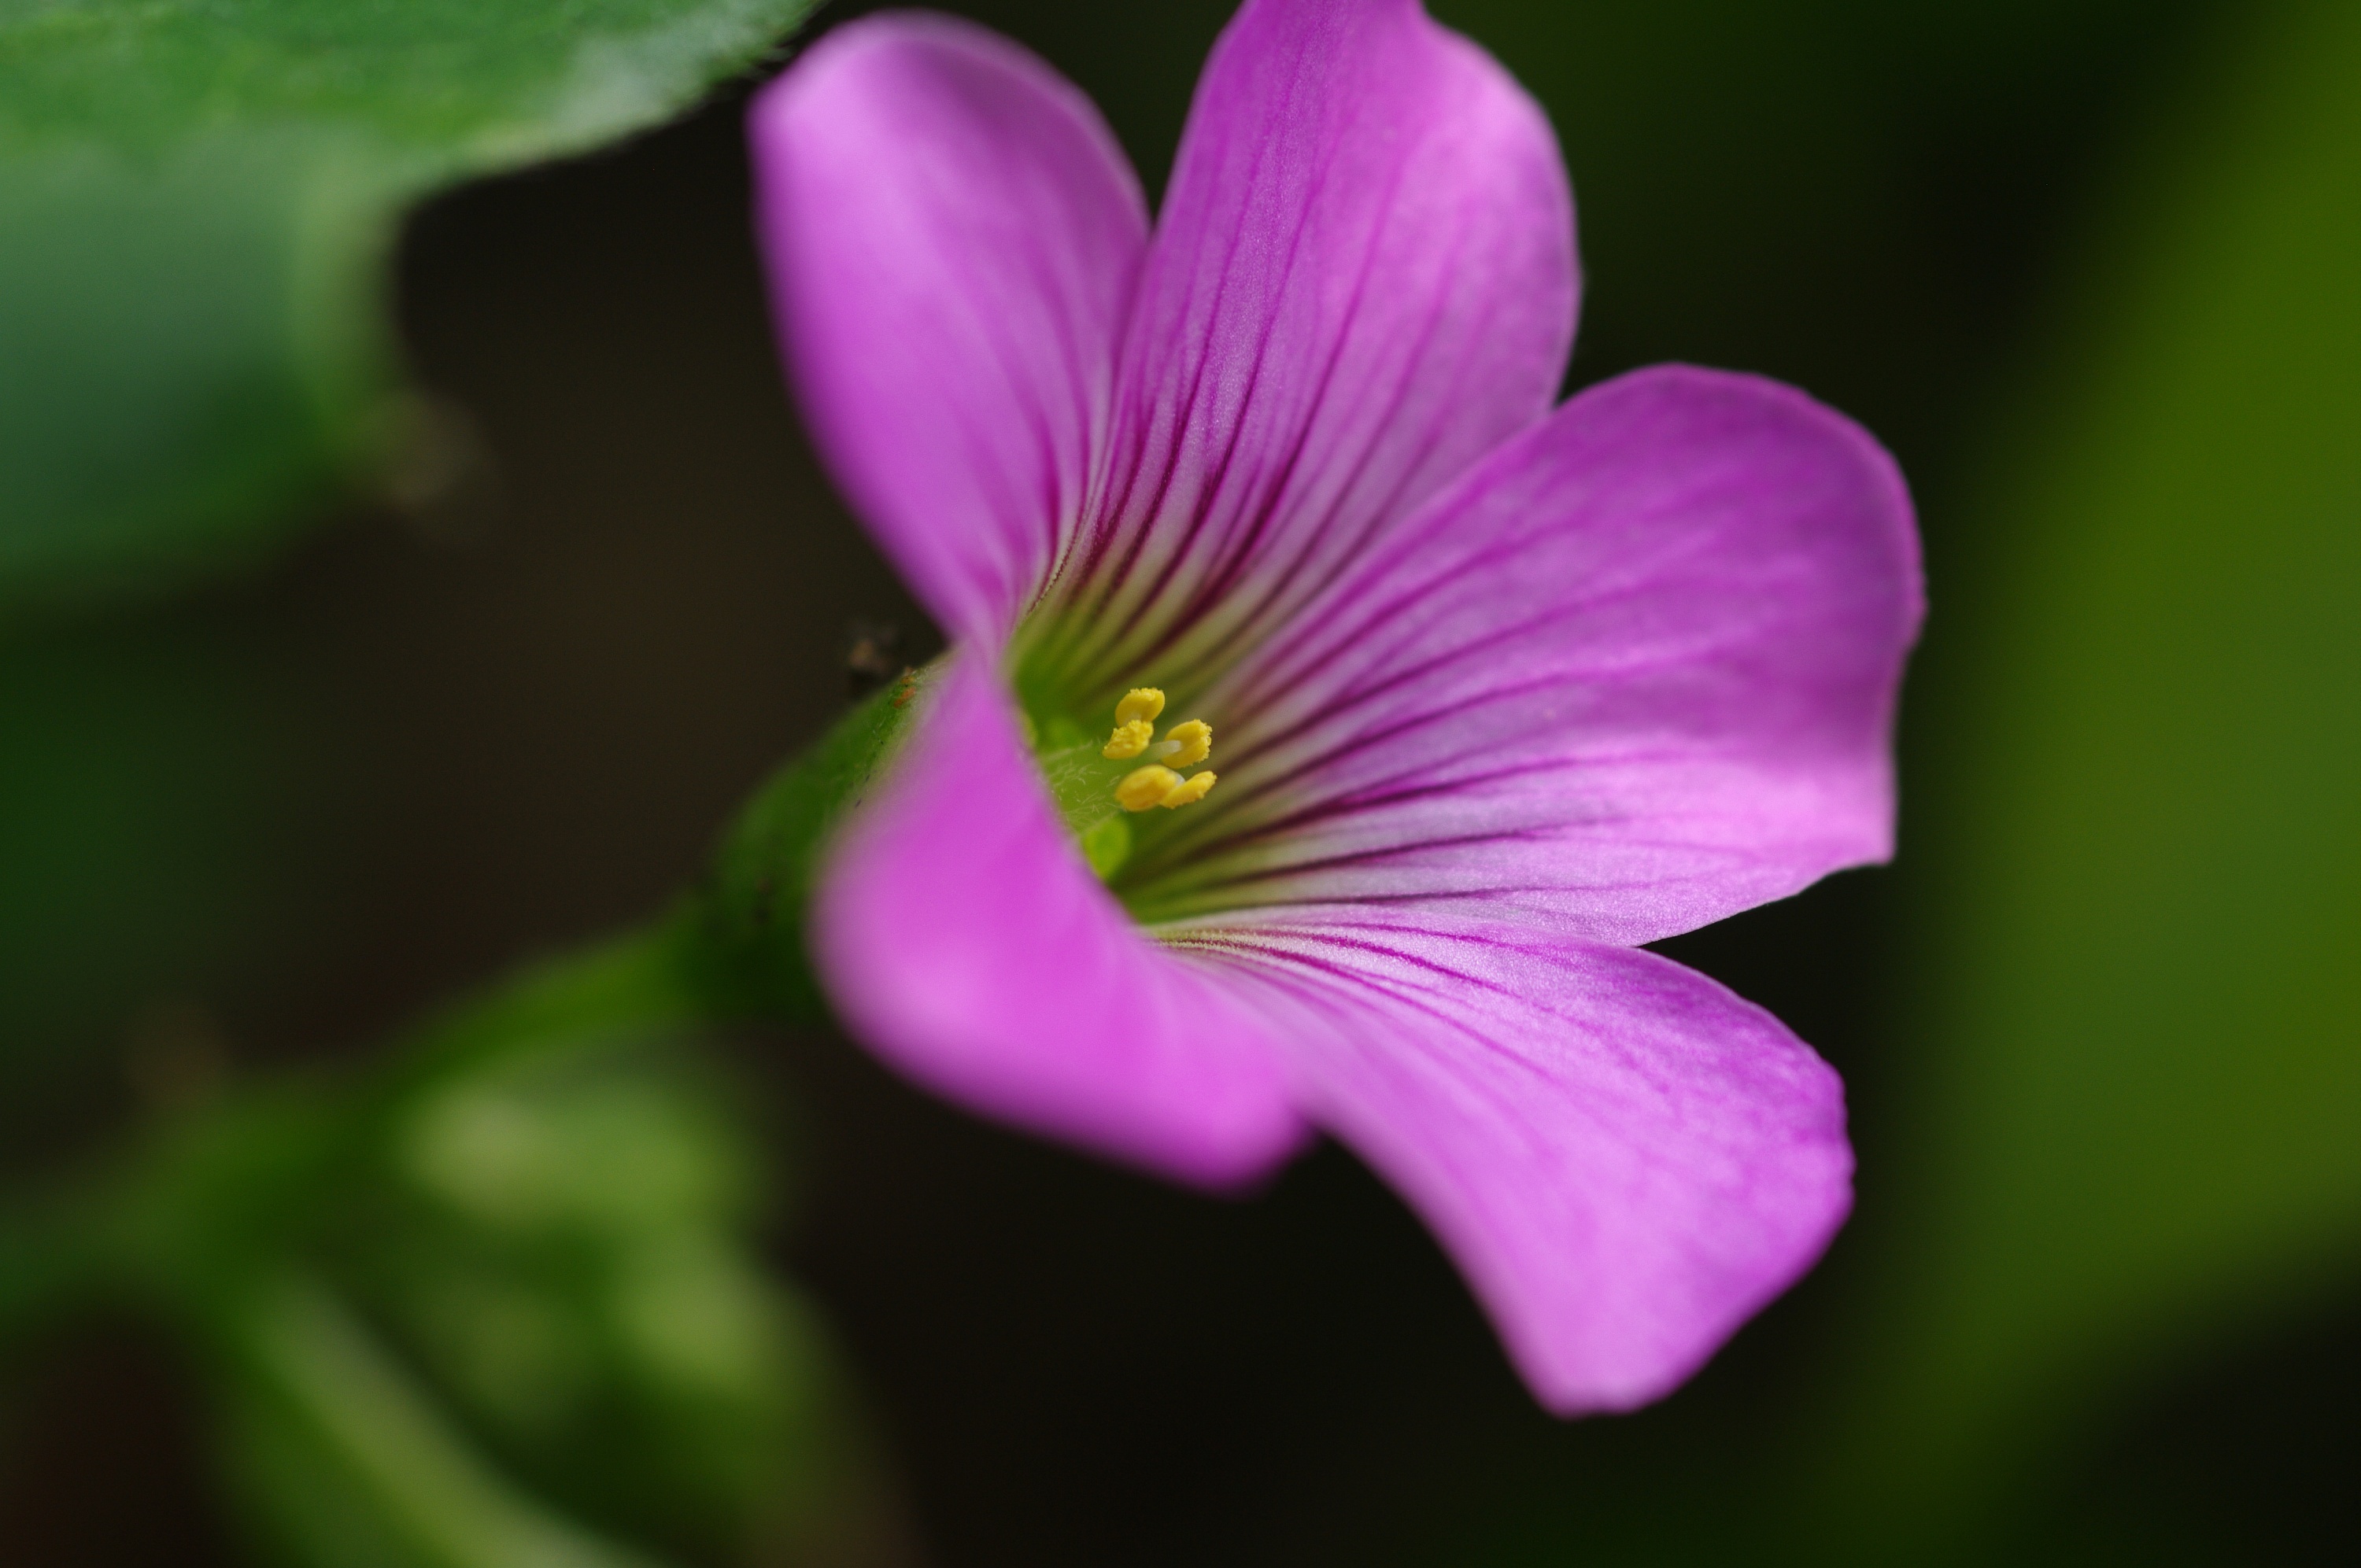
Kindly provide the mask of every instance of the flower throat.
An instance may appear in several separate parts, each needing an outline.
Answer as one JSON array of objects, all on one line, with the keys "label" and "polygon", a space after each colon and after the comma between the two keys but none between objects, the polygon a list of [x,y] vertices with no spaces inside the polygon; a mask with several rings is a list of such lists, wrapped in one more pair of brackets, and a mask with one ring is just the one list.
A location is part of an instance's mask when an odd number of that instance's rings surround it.
[{"label": "flower throat", "polygon": [[[1156,808],[1174,810],[1203,801],[1218,781],[1214,772],[1196,768],[1211,756],[1213,729],[1205,720],[1191,718],[1172,725],[1158,740],[1156,725],[1168,701],[1163,690],[1145,686],[1129,689],[1115,706],[1114,725],[1103,744],[1091,740],[1069,720],[1053,717],[1037,729],[1028,715],[1027,735],[1066,825],[1098,876],[1108,880],[1130,855],[1135,837],[1129,818]],[[1117,773],[1107,764],[1135,764]]]}]

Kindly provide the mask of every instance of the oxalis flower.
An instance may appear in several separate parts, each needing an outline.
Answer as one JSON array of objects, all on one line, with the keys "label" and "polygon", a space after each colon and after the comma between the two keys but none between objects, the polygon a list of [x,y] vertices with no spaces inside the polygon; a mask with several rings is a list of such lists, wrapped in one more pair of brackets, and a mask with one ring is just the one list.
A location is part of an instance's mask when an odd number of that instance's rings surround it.
[{"label": "oxalis flower", "polygon": [[1670,366],[1624,376],[1554,408],[1578,296],[1570,194],[1546,119],[1498,65],[1406,0],[1248,0],[1212,53],[1155,226],[1126,160],[1087,99],[1021,49],[968,25],[920,13],[875,16],[827,35],[752,109],[760,225],[786,354],[814,440],[848,499],[953,642],[885,776],[828,851],[808,918],[815,968],[845,1023],[908,1077],[988,1114],[1209,1188],[1250,1183],[1323,1129],[1355,1149],[1415,1206],[1464,1268],[1537,1397],[1561,1412],[1625,1409],[1664,1395],[1817,1257],[1849,1209],[1850,1160],[1838,1077],[1763,1010],[1641,948],[1890,853],[1890,713],[1921,607],[1912,510],[1894,465],[1864,432],[1796,391],[1756,378]]}]

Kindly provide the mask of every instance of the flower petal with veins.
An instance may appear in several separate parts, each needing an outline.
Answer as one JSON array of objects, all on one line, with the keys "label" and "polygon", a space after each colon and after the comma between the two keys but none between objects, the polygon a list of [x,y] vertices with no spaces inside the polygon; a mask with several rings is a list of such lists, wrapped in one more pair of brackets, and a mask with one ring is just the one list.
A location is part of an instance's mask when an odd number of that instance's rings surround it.
[{"label": "flower petal with veins", "polygon": [[[1546,119],[1498,65],[1406,0],[1246,0],[1209,60],[1154,234],[1104,125],[1045,65],[962,22],[889,13],[839,28],[758,99],[750,120],[763,244],[789,364],[817,443],[857,510],[958,644],[889,774],[827,852],[808,927],[818,976],[847,1025],[910,1078],[986,1113],[1189,1182],[1232,1189],[1274,1168],[1317,1126],[1347,1142],[1406,1196],[1467,1273],[1537,1397],[1561,1412],[1626,1409],[1664,1394],[1820,1254],[1851,1201],[1837,1076],[1765,1013],[1634,945],[1719,917],[1890,852],[1894,692],[1923,608],[1911,504],[1890,459],[1858,426],[1786,387],[1686,367],[1635,372],[1552,411],[1578,298],[1571,199]],[[1149,725],[1170,692],[1196,783],[1116,805],[1119,777],[1165,773]]]},{"label": "flower petal with veins", "polygon": [[1250,652],[1199,702],[1224,714],[1224,813],[1175,825],[1132,872],[1130,901],[1143,915],[1169,916],[1262,904],[1381,900],[1524,913],[1585,938],[1629,945],[1655,940],[1797,891],[1832,871],[1888,857],[1893,811],[1890,730],[1902,660],[1919,620],[1917,548],[1907,494],[1889,457],[1856,425],[1790,389],[1752,377],[1665,366],[1593,387],[1492,455]]},{"label": "flower petal with veins", "polygon": [[1300,1021],[1285,1034],[1300,1103],[1315,1122],[1359,1152],[1418,1209],[1476,1285],[1534,1393],[1563,1414],[1631,1408],[1664,1395],[1816,1259],[1850,1210],[1851,1159],[1838,1076],[1770,1015],[1692,971],[1651,953],[1570,940],[1531,927],[1419,913],[1314,910],[1188,935],[1184,952],[1204,947],[1227,958],[1260,1013]]},{"label": "flower petal with veins", "polygon": [[1065,624],[1081,634],[1047,651],[1066,664],[1177,670],[1279,622],[1317,584],[1500,441],[1547,412],[1571,347],[1578,293],[1571,196],[1547,117],[1496,61],[1426,17],[1416,0],[1246,5],[1218,43],[1201,80],[1125,338],[1110,453],[1062,592],[1088,611]]},{"label": "flower petal with veins", "polygon": [[981,27],[935,16],[898,14],[850,24],[822,39],[753,109],[748,130],[759,168],[758,214],[781,329],[807,423],[833,475],[928,609],[957,634],[1004,637],[1062,550],[1106,434],[1119,335],[1148,234],[1137,180],[1090,102],[1031,55]]}]

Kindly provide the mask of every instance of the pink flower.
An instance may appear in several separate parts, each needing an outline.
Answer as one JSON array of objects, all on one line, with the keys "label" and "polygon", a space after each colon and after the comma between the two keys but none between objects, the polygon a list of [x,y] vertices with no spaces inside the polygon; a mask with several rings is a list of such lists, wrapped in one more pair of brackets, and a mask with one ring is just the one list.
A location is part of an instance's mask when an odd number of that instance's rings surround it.
[{"label": "pink flower", "polygon": [[1090,103],[1028,53],[977,27],[927,14],[881,15],[829,34],[753,106],[760,222],[787,356],[815,441],[850,499],[955,644],[889,777],[829,851],[810,916],[814,961],[844,1022],[904,1073],[977,1110],[1198,1184],[1231,1188],[1267,1174],[1320,1128],[1348,1143],[1419,1210],[1469,1277],[1538,1398],[1561,1412],[1628,1409],[1664,1395],[1817,1258],[1849,1209],[1851,1160],[1838,1077],[1766,1012],[1640,948],[1891,852],[1891,710],[1922,608],[1913,514],[1895,466],[1863,431],[1795,390],[1754,378],[1673,366],[1630,374],[1554,407],[1578,296],[1570,192],[1545,118],[1494,61],[1405,0],[1247,0],[1207,63],[1162,214],[1152,229],[1134,175]]}]

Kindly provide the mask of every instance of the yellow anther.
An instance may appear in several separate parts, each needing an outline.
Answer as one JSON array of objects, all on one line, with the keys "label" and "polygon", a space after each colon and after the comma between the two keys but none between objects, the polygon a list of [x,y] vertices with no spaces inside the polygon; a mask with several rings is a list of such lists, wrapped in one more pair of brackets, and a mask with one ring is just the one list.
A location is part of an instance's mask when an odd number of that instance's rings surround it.
[{"label": "yellow anther", "polygon": [[1132,771],[1115,787],[1117,803],[1126,811],[1140,812],[1162,804],[1170,795],[1187,786],[1177,773],[1159,764],[1150,764]]},{"label": "yellow anther", "polygon": [[1216,775],[1209,771],[1196,773],[1175,784],[1156,803],[1166,808],[1176,808],[1202,800],[1216,784]]},{"label": "yellow anther", "polygon": [[1212,728],[1202,720],[1191,719],[1176,725],[1167,732],[1166,745],[1176,749],[1168,751],[1159,746],[1159,754],[1166,765],[1178,769],[1187,768],[1205,761],[1211,753]]},{"label": "yellow anther", "polygon": [[1115,727],[1101,754],[1115,762],[1143,758],[1145,763],[1126,773],[1115,788],[1115,800],[1125,811],[1137,813],[1157,806],[1173,809],[1203,799],[1216,783],[1214,774],[1205,772],[1184,779],[1179,770],[1204,762],[1211,754],[1212,726],[1195,718],[1173,725],[1162,741],[1155,741],[1152,722],[1167,706],[1165,693],[1151,686],[1130,689],[1115,707]]},{"label": "yellow anther", "polygon": [[1152,721],[1163,711],[1166,701],[1165,694],[1159,688],[1133,688],[1117,703],[1115,718],[1117,726],[1125,726],[1137,721]]},{"label": "yellow anther", "polygon": [[1102,756],[1110,760],[1126,760],[1139,756],[1148,750],[1154,733],[1152,725],[1147,719],[1134,719],[1115,727],[1103,751]]}]

